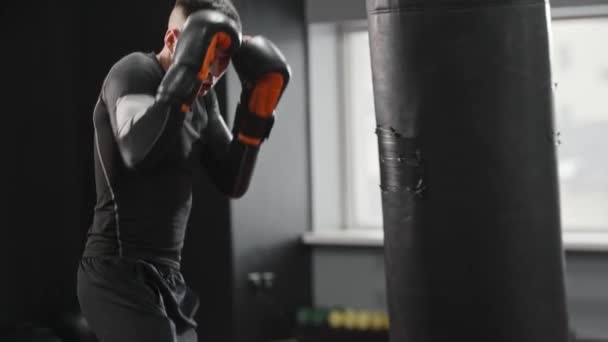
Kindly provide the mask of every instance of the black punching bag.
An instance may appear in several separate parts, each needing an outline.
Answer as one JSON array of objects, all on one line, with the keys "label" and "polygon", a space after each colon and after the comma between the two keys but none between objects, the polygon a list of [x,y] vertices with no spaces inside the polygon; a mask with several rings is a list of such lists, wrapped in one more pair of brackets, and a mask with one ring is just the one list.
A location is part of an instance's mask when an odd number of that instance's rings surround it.
[{"label": "black punching bag", "polygon": [[566,307],[553,115],[553,88],[550,59],[550,19],[547,2],[535,0],[367,0],[378,138],[379,142],[389,308],[391,319],[390,337],[392,342],[568,342],[568,323]]}]

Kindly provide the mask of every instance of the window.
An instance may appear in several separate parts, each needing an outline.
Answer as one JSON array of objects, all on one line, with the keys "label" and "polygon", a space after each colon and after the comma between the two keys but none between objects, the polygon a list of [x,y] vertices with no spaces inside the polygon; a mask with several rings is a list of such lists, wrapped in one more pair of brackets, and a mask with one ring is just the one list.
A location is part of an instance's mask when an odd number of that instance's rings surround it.
[{"label": "window", "polygon": [[[566,232],[608,232],[608,46],[605,42],[608,35],[608,17],[579,17],[575,19],[557,19],[553,21],[553,59],[554,79],[558,85],[556,93],[556,126],[561,143],[558,148],[562,217],[563,227]],[[332,106],[311,105],[313,142],[323,137],[314,137],[320,116],[332,116],[324,110],[328,108],[339,112],[332,128],[339,146],[332,157],[319,162],[315,151],[323,150],[326,155],[329,146],[313,147],[313,163],[317,162],[317,171],[313,171],[313,185],[327,189],[320,180],[329,169],[336,170],[331,182],[324,184],[340,192],[332,206],[323,195],[325,201],[321,207],[315,206],[315,211],[333,210],[337,215],[331,225],[349,229],[358,228],[368,228],[379,229],[382,225],[382,218],[377,139],[374,133],[375,121],[368,35],[363,23],[357,26],[348,25],[326,26],[323,30],[326,38],[332,33],[331,43],[325,38],[326,45],[319,45],[317,41],[311,43],[311,54],[323,49],[326,56],[333,54],[334,58],[311,59],[311,72],[319,71],[321,79],[313,75],[311,81],[311,97],[333,97]],[[330,96],[315,89],[315,84],[334,84],[339,90]],[[311,40],[321,31],[312,28]],[[315,65],[323,60],[321,70]]]},{"label": "window", "polygon": [[556,123],[561,142],[558,149],[563,230],[595,231],[600,230],[608,231],[608,153],[608,62],[608,46],[605,41],[608,36],[608,18],[588,18],[590,19],[558,20],[553,21],[553,66],[555,80],[558,84],[556,92]]},{"label": "window", "polygon": [[379,156],[377,138],[374,132],[376,126],[371,65],[369,50],[369,43],[367,31],[355,30],[345,32],[343,43],[344,69],[344,108],[349,118],[346,122],[346,132],[345,136],[347,149],[345,157],[348,198],[347,202],[351,228],[377,228],[382,227],[382,211],[380,186]]}]

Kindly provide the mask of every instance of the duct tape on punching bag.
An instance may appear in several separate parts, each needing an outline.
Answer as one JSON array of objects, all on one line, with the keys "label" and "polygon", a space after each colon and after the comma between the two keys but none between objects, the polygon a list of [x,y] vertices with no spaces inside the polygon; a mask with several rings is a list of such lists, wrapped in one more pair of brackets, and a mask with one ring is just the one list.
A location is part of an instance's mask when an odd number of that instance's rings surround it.
[{"label": "duct tape on punching bag", "polygon": [[548,4],[541,1],[426,0],[367,0],[382,191],[388,300],[391,323],[390,337],[393,342],[443,342],[448,341],[511,342],[568,342],[568,321],[566,308],[555,138],[553,118],[553,87],[550,58],[550,17]]}]

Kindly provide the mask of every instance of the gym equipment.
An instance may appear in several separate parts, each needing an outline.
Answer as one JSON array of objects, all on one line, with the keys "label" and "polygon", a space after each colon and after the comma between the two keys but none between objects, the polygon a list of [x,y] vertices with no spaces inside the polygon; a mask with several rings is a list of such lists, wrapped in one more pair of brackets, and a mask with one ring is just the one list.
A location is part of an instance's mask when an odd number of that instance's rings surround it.
[{"label": "gym equipment", "polygon": [[553,81],[551,75],[548,2],[537,0],[367,0],[378,140],[379,144],[391,342],[481,341],[508,342],[568,342],[568,323],[566,307],[553,115]]}]

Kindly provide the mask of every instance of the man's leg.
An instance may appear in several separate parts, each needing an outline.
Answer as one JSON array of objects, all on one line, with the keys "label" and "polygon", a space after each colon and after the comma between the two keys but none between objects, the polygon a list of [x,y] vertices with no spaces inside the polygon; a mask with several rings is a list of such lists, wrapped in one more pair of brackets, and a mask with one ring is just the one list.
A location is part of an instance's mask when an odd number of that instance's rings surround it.
[{"label": "man's leg", "polygon": [[167,317],[116,304],[108,301],[108,299],[101,298],[98,300],[92,296],[85,295],[81,301],[84,313],[93,331],[101,342],[182,342],[177,339],[174,323]]},{"label": "man's leg", "polygon": [[189,339],[192,333],[184,334],[185,339],[179,338],[173,321],[167,316],[160,296],[138,280],[135,272],[129,273],[132,265],[126,264],[125,265],[93,259],[82,263],[78,273],[78,296],[83,313],[92,329],[101,342],[184,342],[197,341]]}]

